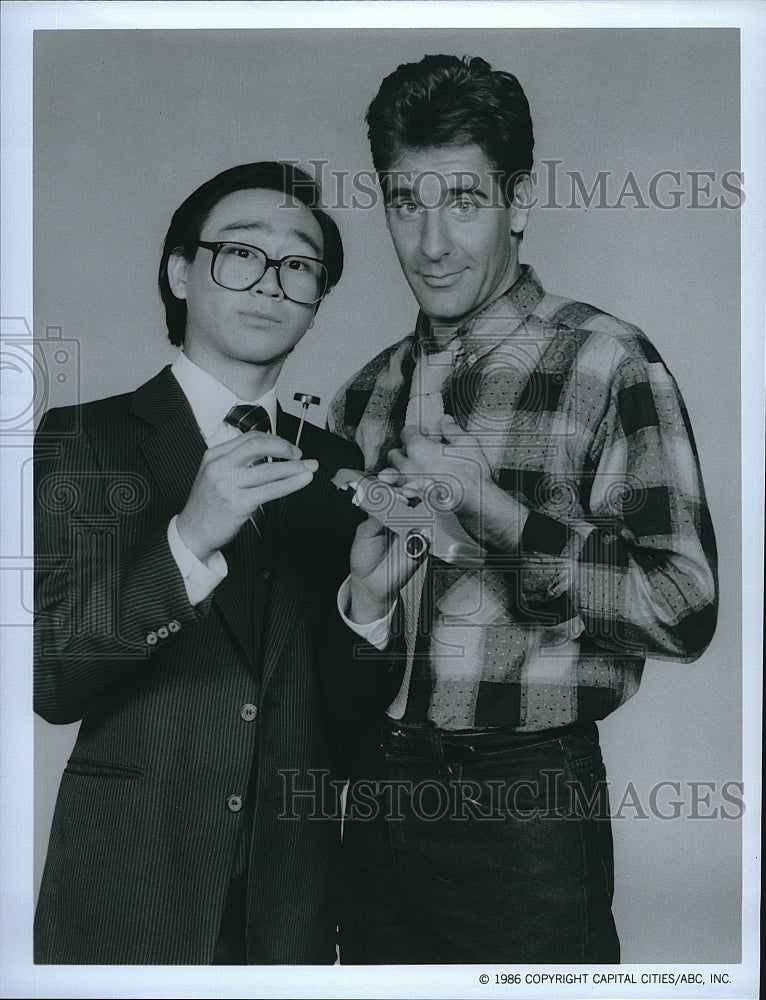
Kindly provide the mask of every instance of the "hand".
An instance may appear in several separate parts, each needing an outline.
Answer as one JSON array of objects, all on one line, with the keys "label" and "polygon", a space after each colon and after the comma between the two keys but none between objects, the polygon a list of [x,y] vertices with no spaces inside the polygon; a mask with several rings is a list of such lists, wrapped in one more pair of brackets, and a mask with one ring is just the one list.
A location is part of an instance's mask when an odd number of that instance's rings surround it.
[{"label": "hand", "polygon": [[371,517],[369,517],[358,526],[350,555],[351,585],[351,598],[350,619],[359,624],[365,624],[384,617],[398,598],[399,592],[409,580],[422,560],[413,559],[406,555],[402,538]]},{"label": "hand", "polygon": [[414,427],[404,427],[402,433],[402,448],[391,450],[388,457],[393,467],[379,472],[379,478],[413,494],[417,492],[432,509],[453,511],[466,531],[480,544],[500,552],[513,553],[517,551],[528,510],[497,485],[492,478],[490,466],[476,437],[462,430],[451,417],[444,416],[440,424],[441,437],[421,435]]},{"label": "hand", "polygon": [[[253,430],[231,441],[212,447],[205,452],[186,504],[177,519],[177,528],[182,541],[202,562],[231,541],[256,508],[267,502],[300,490],[311,482],[319,463],[312,459],[302,460],[300,449],[278,436]],[[281,461],[265,462],[268,457]]]},{"label": "hand", "polygon": [[407,426],[402,430],[402,447],[391,451],[388,456],[392,468],[381,471],[379,478],[424,498],[427,505],[430,497],[435,509],[454,511],[466,527],[478,520],[486,487],[492,482],[490,468],[478,439],[462,430],[452,418],[445,416],[441,420],[439,437],[422,435],[415,427]]}]

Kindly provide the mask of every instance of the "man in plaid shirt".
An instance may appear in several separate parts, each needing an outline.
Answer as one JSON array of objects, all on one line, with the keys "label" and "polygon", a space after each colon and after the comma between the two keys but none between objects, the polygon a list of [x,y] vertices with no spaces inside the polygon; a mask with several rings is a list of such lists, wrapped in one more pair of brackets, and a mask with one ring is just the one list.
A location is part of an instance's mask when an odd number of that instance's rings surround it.
[{"label": "man in plaid shirt", "polygon": [[400,540],[373,518],[360,527],[352,555],[351,583],[338,598],[344,617],[396,664],[398,692],[363,752],[350,787],[344,841],[348,878],[340,960],[351,963],[618,962],[619,944],[611,912],[613,860],[605,776],[595,724],[637,692],[646,655],[692,661],[704,651],[715,629],[717,603],[715,542],[688,415],[678,389],[657,351],[640,330],[589,305],[548,294],[518,254],[531,200],[533,133],[527,100],[516,78],[477,59],[430,55],[387,76],[368,111],[369,137],[395,251],[420,308],[415,332],[380,353],[343,387],[330,409],[330,428],[361,447],[368,472],[427,497],[437,483],[440,501],[487,553],[483,565],[402,560]]}]

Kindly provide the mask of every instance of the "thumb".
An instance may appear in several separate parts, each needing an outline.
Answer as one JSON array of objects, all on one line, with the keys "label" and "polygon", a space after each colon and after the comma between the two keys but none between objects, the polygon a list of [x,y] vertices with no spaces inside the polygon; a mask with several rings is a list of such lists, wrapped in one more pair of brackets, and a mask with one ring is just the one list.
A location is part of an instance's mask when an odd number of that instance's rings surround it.
[{"label": "thumb", "polygon": [[363,540],[372,538],[376,536],[384,534],[387,530],[383,524],[369,515],[366,520],[362,521],[357,527],[355,535],[357,539]]},{"label": "thumb", "polygon": [[442,437],[449,442],[457,440],[466,433],[457,423],[454,418],[448,415],[444,415],[441,419],[441,424],[440,426]]}]

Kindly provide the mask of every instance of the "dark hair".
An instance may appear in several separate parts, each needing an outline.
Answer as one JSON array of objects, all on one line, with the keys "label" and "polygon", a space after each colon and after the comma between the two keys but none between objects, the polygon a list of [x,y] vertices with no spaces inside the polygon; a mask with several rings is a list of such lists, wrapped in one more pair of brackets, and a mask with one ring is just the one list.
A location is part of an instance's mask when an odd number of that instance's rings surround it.
[{"label": "dark hair", "polygon": [[295,198],[309,208],[321,227],[324,248],[323,261],[328,271],[328,291],[340,280],[343,267],[343,251],[340,233],[334,220],[320,208],[321,194],[318,183],[299,167],[285,162],[264,161],[236,166],[220,173],[203,184],[189,196],[175,212],[165,238],[158,278],[159,290],[164,304],[169,337],[172,344],[179,346],[184,343],[187,312],[186,301],[175,297],[168,282],[168,262],[173,251],[181,251],[187,262],[194,259],[203,225],[214,207],[226,196],[239,190],[266,189],[282,192],[289,198]]},{"label": "dark hair", "polygon": [[425,149],[448,146],[478,145],[499,175],[498,180],[507,203],[511,202],[515,180],[532,169],[534,138],[528,102],[518,79],[508,72],[494,71],[484,59],[446,55],[427,55],[418,63],[402,64],[383,81],[366,114],[373,164],[379,174],[384,175],[399,154],[408,149]]}]

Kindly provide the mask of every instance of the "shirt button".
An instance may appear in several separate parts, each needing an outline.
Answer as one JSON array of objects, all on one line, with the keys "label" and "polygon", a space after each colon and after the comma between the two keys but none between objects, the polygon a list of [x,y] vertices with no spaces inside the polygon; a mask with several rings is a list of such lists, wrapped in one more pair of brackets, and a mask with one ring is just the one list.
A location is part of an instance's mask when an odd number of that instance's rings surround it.
[{"label": "shirt button", "polygon": [[146,635],[146,643],[151,646],[157,644],[158,640],[158,636],[156,632],[152,631]]},{"label": "shirt button", "polygon": [[164,626],[160,626],[157,630],[157,634],[160,639],[164,639],[168,638],[169,634],[168,628]]},{"label": "shirt button", "polygon": [[257,715],[257,707],[251,703],[245,703],[240,710],[240,714],[243,720],[247,722],[253,721]]},{"label": "shirt button", "polygon": [[227,799],[227,807],[232,813],[236,813],[242,810],[243,806],[243,800],[241,796],[235,794],[229,796]]},{"label": "shirt button", "polygon": [[176,620],[171,620],[168,624],[168,628],[169,632],[173,633],[177,633],[181,627],[180,623]]},{"label": "shirt button", "polygon": [[466,363],[470,366],[474,365],[478,359],[475,353],[470,353],[466,359]]}]

